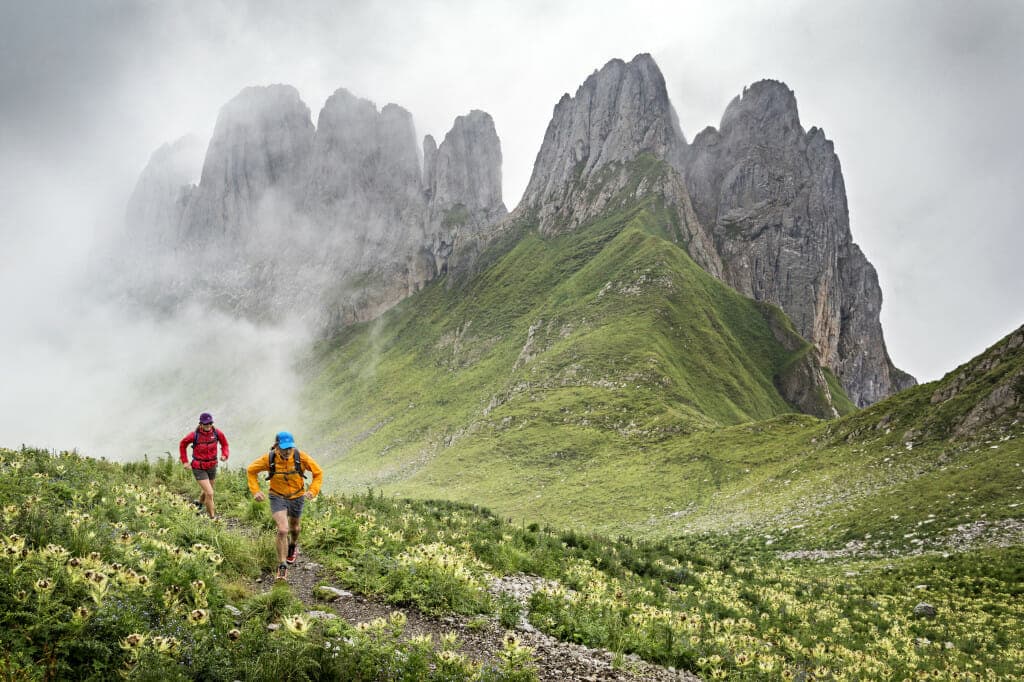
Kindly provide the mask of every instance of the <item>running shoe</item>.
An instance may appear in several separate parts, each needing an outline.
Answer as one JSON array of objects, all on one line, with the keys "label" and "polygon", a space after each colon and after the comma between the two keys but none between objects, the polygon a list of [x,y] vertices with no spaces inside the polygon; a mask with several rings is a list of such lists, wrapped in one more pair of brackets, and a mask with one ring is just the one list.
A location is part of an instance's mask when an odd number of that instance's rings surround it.
[{"label": "running shoe", "polygon": [[286,563],[281,563],[278,567],[277,571],[276,580],[287,581],[288,567]]},{"label": "running shoe", "polygon": [[296,544],[291,544],[291,542],[288,546],[288,552],[287,556],[286,561],[288,565],[294,564],[296,560],[297,550]]}]

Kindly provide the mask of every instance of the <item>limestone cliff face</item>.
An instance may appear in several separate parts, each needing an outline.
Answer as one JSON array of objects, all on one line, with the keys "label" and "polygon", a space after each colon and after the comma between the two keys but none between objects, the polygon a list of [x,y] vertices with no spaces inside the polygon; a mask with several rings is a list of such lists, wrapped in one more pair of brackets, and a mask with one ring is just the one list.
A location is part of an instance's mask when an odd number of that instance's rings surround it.
[{"label": "limestone cliff face", "polygon": [[684,141],[675,121],[661,72],[650,55],[641,54],[628,63],[615,59],[586,79],[574,96],[564,95],[556,105],[519,208],[536,211],[542,233],[572,229],[605,210],[608,201],[628,178],[601,181],[606,190],[596,197],[587,191],[602,170],[608,168],[611,172],[645,152],[660,158],[670,157]]},{"label": "limestone cliff face", "polygon": [[328,99],[319,115],[304,202],[305,211],[322,223],[351,229],[356,221],[368,218],[393,220],[399,223],[416,224],[422,207],[421,184],[416,137],[411,113],[393,103],[378,111],[373,103],[340,89]]},{"label": "limestone cliff face", "polygon": [[646,155],[664,161],[680,161],[686,155],[686,143],[667,95],[663,76],[650,55],[642,53],[628,63],[614,59],[588,78],[572,98],[567,93],[556,105],[527,187],[515,215],[535,215],[541,233],[548,234],[571,230],[604,212],[651,194],[661,196],[676,211],[679,242],[687,247],[695,261],[716,276],[721,276],[721,265],[713,245],[699,221],[681,177],[675,174],[654,173],[635,184],[636,161]]},{"label": "limestone cliff face", "polygon": [[472,259],[475,255],[476,237],[485,229],[501,220],[507,213],[502,197],[501,172],[502,159],[500,143],[491,115],[474,109],[468,115],[457,117],[452,128],[438,148],[430,135],[424,141],[424,184],[429,207],[426,225],[426,238],[429,245],[430,266],[436,275],[458,266],[457,259]]},{"label": "limestone cliff face", "polygon": [[190,198],[194,182],[199,175],[206,146],[197,136],[189,135],[169,144],[164,145],[154,152],[139,178],[127,204],[125,222],[133,246],[145,250],[170,247],[177,236],[182,216]]},{"label": "limestone cliff face", "polygon": [[914,383],[912,378],[896,369],[888,357],[879,320],[881,293],[874,270],[851,238],[843,173],[831,142],[818,127],[805,132],[800,123],[794,93],[779,81],[762,81],[751,86],[727,107],[719,130],[709,128],[699,134],[688,151],[683,169],[689,193],[701,224],[708,230],[723,264],[723,279],[746,296],[778,305],[789,315],[800,334],[814,344],[820,364],[832,368],[855,403],[863,407]]},{"label": "limestone cliff face", "polygon": [[265,201],[280,204],[282,213],[298,200],[312,148],[314,132],[309,110],[293,87],[285,85],[246,88],[221,109],[205,159],[200,182],[189,204],[184,217],[185,238],[201,243],[221,237],[237,237],[255,228],[261,222],[260,208]]},{"label": "limestone cliff face", "polygon": [[156,247],[145,251],[131,288],[165,307],[196,296],[253,319],[271,319],[298,314],[320,327],[371,319],[446,270],[460,233],[482,229],[505,214],[500,185],[501,147],[489,115],[478,111],[457,119],[452,130],[421,170],[412,115],[393,103],[381,109],[341,88],[326,101],[314,129],[309,110],[291,86],[248,87],[223,107],[207,149],[198,185],[188,185],[196,175],[179,170],[180,145],[159,150],[143,174],[127,209],[127,229]]}]

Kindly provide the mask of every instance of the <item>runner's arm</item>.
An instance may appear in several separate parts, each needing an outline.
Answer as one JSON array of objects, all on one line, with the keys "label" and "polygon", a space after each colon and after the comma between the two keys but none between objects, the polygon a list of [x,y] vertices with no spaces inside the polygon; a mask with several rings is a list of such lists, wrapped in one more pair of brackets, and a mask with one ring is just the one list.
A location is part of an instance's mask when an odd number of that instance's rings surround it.
[{"label": "runner's arm", "polygon": [[225,434],[218,429],[217,432],[217,437],[220,443],[221,447],[221,461],[226,461],[229,457],[229,444]]},{"label": "runner's arm", "polygon": [[188,445],[192,443],[194,438],[194,433],[190,433],[181,439],[179,446],[179,456],[182,464],[188,464],[188,458],[187,449]]},{"label": "runner's arm", "polygon": [[313,497],[318,496],[322,483],[323,475],[323,471],[316,461],[306,453],[300,451],[300,457],[305,468],[313,474],[313,478],[311,483],[307,492]]},{"label": "runner's arm", "polygon": [[246,470],[248,487],[252,495],[255,495],[260,492],[258,477],[260,472],[269,470],[269,455],[264,455],[255,460],[248,466]]}]

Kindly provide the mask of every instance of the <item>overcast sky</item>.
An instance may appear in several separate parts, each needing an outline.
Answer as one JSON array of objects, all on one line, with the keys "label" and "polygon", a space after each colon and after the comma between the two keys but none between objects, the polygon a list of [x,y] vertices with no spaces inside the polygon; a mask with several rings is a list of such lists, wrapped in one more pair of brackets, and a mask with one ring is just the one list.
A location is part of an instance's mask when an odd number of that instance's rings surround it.
[{"label": "overcast sky", "polygon": [[803,127],[820,126],[834,142],[847,183],[853,235],[879,273],[884,299],[882,323],[894,363],[923,380],[935,380],[1024,322],[1024,283],[1019,199],[1024,183],[1024,144],[1017,129],[1024,106],[1024,2],[783,2],[597,2],[428,2],[275,2],[82,0],[74,2],[0,0],[0,232],[6,252],[0,313],[15,323],[42,307],[59,310],[63,275],[74,272],[97,233],[119,217],[135,179],[155,148],[192,131],[208,137],[220,106],[249,84],[289,83],[297,87],[315,117],[326,98],[341,86],[379,105],[395,102],[412,112],[419,134],[442,138],[455,117],[477,107],[492,114],[503,146],[505,202],[511,210],[524,189],[555,103],[610,59],[649,51],[661,67],[686,138],[719,121],[726,106],[746,85],[763,78],[784,80],[796,93]]}]

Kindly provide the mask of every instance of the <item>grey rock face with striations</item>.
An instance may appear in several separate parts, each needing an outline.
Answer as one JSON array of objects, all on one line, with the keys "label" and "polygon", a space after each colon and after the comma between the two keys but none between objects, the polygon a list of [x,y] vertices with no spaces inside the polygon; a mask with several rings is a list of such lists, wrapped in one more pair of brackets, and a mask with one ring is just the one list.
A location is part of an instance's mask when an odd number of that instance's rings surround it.
[{"label": "grey rock face with striations", "polygon": [[452,128],[448,133],[434,155],[425,160],[425,176],[431,202],[438,209],[462,203],[472,214],[479,214],[489,220],[499,217],[505,213],[502,199],[501,174],[502,155],[493,120],[488,113],[474,109],[469,114],[457,117]]},{"label": "grey rock face with striations", "polygon": [[373,103],[340,89],[329,98],[319,116],[303,205],[303,213],[312,217],[317,227],[317,237],[348,251],[347,265],[361,272],[368,272],[377,267],[392,271],[406,256],[403,249],[419,236],[424,210],[416,137],[411,113],[396,105],[388,104],[379,111]]},{"label": "grey rock face with striations", "polygon": [[567,93],[556,105],[525,193],[514,215],[535,214],[541,233],[549,234],[572,229],[615,207],[614,202],[628,203],[647,195],[659,195],[676,211],[678,231],[675,238],[687,248],[696,262],[716,276],[721,276],[721,263],[712,243],[700,223],[681,177],[675,173],[650,174],[634,187],[632,164],[644,153],[660,160],[680,162],[686,156],[686,143],[669,100],[662,74],[649,54],[640,54],[629,62],[612,60],[588,78],[572,98]]},{"label": "grey rock face with striations", "polygon": [[299,198],[312,149],[314,132],[309,110],[293,87],[285,85],[246,88],[221,109],[205,159],[200,182],[190,202],[183,221],[186,238],[202,241],[227,236],[236,237],[254,229],[261,218],[260,209],[264,202],[280,203],[282,213],[295,204]]},{"label": "grey rock face with striations", "polygon": [[426,240],[429,245],[430,266],[435,276],[458,266],[458,259],[470,259],[474,257],[479,234],[505,217],[507,211],[502,199],[501,170],[502,157],[499,139],[491,115],[475,109],[466,115],[458,117],[438,148],[430,135],[424,141],[424,183],[429,206],[426,228]]},{"label": "grey rock face with striations", "polygon": [[713,240],[723,266],[723,279],[743,294],[779,305],[790,317],[799,332],[816,346],[819,363],[834,370],[854,403],[864,407],[914,383],[913,378],[895,368],[888,357],[879,320],[881,293],[874,269],[852,241],[843,176],[832,144],[817,127],[805,132],[800,123],[794,93],[779,81],[760,81],[731,102],[722,119],[720,132],[710,128],[698,134],[688,152],[684,172],[695,210]]},{"label": "grey rock face with striations", "polygon": [[411,114],[397,105],[389,104],[379,111],[373,103],[340,89],[328,99],[319,115],[305,200],[305,210],[325,224],[343,225],[366,217],[396,219],[415,224],[419,217],[417,212],[422,208],[421,179],[415,131]]},{"label": "grey rock face with striations", "polygon": [[[340,88],[328,99],[319,115],[301,213],[313,221],[313,237],[308,249],[315,253],[332,295],[321,305],[333,325],[371,318],[416,289],[423,281],[410,265],[421,237],[425,211],[415,130],[410,112],[392,103],[378,111],[375,104]],[[353,287],[355,280],[364,283]]]},{"label": "grey rock face with striations", "polygon": [[[445,270],[458,230],[477,230],[505,214],[500,187],[500,146],[490,116],[478,111],[461,118],[429,161],[427,174],[421,171],[412,116],[394,103],[377,110],[376,105],[340,89],[327,100],[314,129],[308,109],[291,86],[248,87],[223,107],[207,150],[199,185],[178,187],[192,179],[174,171],[173,150],[160,150],[143,174],[127,211],[130,230],[150,236],[161,248],[144,261],[134,291],[166,307],[195,296],[255,319],[273,319],[297,314],[322,327],[373,318]],[[457,207],[469,217],[451,226],[438,217]]]},{"label": "grey rock face with striations", "polygon": [[671,108],[662,74],[649,54],[641,54],[628,63],[615,59],[586,79],[574,96],[564,95],[555,108],[535,163],[533,172],[518,210],[536,211],[541,231],[545,233],[574,228],[605,210],[607,202],[626,181],[605,183],[606,191],[596,197],[588,194],[588,185],[602,169],[614,164],[625,164],[646,152],[660,158],[673,158],[685,143]]},{"label": "grey rock face with striations", "polygon": [[178,234],[182,217],[201,169],[206,146],[197,136],[190,135],[162,146],[154,152],[139,178],[127,204],[125,219],[130,244],[141,250],[146,250],[172,246]]}]

